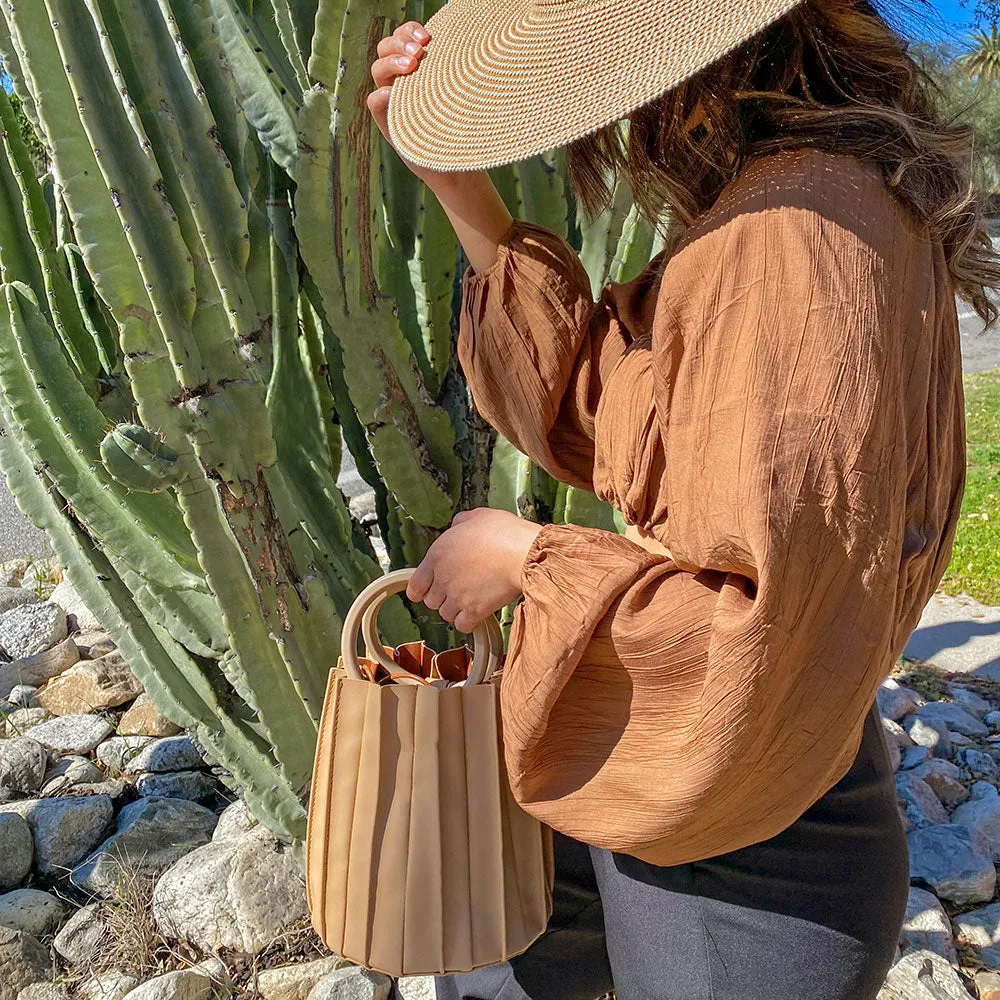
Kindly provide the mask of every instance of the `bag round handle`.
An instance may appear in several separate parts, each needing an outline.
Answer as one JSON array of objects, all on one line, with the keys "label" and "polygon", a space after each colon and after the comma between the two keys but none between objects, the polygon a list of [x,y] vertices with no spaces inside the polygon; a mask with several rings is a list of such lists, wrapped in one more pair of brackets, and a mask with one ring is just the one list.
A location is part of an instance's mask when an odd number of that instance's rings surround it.
[{"label": "bag round handle", "polygon": [[[379,663],[395,678],[404,682],[426,684],[426,679],[403,668],[387,656],[377,632],[377,615],[385,601],[391,596],[405,590],[415,570],[411,567],[388,573],[368,585],[357,597],[346,616],[342,630],[341,655],[347,677],[365,679],[359,663],[356,650],[359,627],[362,632],[368,657]],[[495,616],[491,615],[473,630],[473,659],[467,679],[459,683],[477,684],[485,682],[496,668],[503,653],[503,637]]]}]

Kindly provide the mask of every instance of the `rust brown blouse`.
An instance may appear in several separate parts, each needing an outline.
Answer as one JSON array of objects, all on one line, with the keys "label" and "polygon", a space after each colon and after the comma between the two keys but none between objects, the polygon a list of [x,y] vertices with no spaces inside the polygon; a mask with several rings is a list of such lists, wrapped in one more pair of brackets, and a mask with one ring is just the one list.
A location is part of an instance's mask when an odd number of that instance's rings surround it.
[{"label": "rust brown blouse", "polygon": [[614,533],[573,525],[544,526],[527,556],[501,691],[507,762],[515,795],[528,811],[581,840],[669,865],[705,858],[768,838],[784,829],[846,773],[859,747],[864,717],[949,562],[965,479],[964,404],[955,295],[941,247],[892,195],[877,168],[855,158],[798,150],[753,162],[686,234],[672,257],[661,252],[633,282],[607,284],[595,304],[580,258],[560,236],[539,225],[515,220],[488,269],[464,273],[459,356],[479,410],[501,433],[559,480],[593,490],[668,548],[671,559]]}]

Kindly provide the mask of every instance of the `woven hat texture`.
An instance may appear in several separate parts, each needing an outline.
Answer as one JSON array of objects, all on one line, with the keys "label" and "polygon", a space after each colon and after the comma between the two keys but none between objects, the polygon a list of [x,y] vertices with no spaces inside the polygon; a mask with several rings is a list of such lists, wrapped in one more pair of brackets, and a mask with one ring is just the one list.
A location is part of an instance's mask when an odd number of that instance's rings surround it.
[{"label": "woven hat texture", "polygon": [[431,38],[416,70],[393,80],[388,111],[388,129],[393,146],[415,165],[436,170],[487,169],[554,149],[621,118],[690,77],[798,5],[801,0],[450,0],[425,22]]}]

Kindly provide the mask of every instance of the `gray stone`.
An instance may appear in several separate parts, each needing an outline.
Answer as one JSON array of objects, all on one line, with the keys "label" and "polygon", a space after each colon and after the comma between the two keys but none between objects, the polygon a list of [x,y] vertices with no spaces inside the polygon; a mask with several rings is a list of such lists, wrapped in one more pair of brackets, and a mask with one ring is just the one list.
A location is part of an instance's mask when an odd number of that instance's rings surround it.
[{"label": "gray stone", "polygon": [[996,885],[996,871],[993,865],[991,847],[982,836],[966,827],[951,823],[922,827],[907,834],[909,848],[911,881],[927,884],[937,896],[959,905],[990,900]]},{"label": "gray stone", "polygon": [[11,690],[7,697],[7,700],[18,707],[37,707],[38,703],[35,693],[37,689],[34,685],[24,684],[17,684]]},{"label": "gray stone", "polygon": [[0,812],[0,891],[12,889],[20,885],[30,873],[34,857],[34,846],[30,827],[27,821],[17,813]]},{"label": "gray stone", "polygon": [[149,772],[140,774],[136,782],[136,790],[140,796],[160,796],[184,799],[197,802],[203,802],[212,798],[217,793],[217,786],[211,775],[203,771],[178,771],[165,773]]},{"label": "gray stone", "polygon": [[342,969],[328,974],[320,979],[309,993],[307,1000],[388,1000],[392,984],[390,977],[381,973],[355,967]]},{"label": "gray stone", "polygon": [[25,588],[17,587],[0,586],[0,615],[23,605],[40,603],[45,599],[33,591]]},{"label": "gray stone", "polygon": [[0,895],[0,926],[23,931],[40,940],[52,935],[67,912],[67,904],[57,897],[47,892],[32,888],[22,888]]},{"label": "gray stone", "polygon": [[903,752],[901,766],[905,770],[914,768],[928,760],[932,759],[932,755],[929,749],[923,746],[913,746]]},{"label": "gray stone", "polygon": [[97,783],[103,781],[105,776],[100,767],[87,757],[76,755],[70,755],[60,759],[45,771],[41,791],[43,797],[64,793],[76,785]]},{"label": "gray stone", "polygon": [[82,797],[61,797],[25,800],[0,805],[0,811],[16,812],[27,820],[33,838],[36,870],[41,874],[62,874],[83,857],[100,841],[113,817],[113,802],[106,794]]},{"label": "gray stone", "polygon": [[883,717],[881,719],[887,744],[895,743],[902,752],[915,745],[901,725],[897,722]]},{"label": "gray stone", "polygon": [[876,693],[878,709],[882,717],[895,721],[913,713],[923,704],[923,700],[915,691],[902,685],[890,678],[886,678]]},{"label": "gray stone", "polygon": [[70,964],[82,964],[88,960],[106,933],[108,928],[100,915],[100,910],[97,904],[88,904],[77,909],[56,934],[53,944],[56,952]]},{"label": "gray stone", "polygon": [[76,986],[76,1000],[121,1000],[139,985],[139,979],[135,976],[121,970],[112,970],[86,980]]},{"label": "gray stone", "polygon": [[127,763],[127,769],[131,772],[166,772],[187,770],[205,766],[205,762],[192,739],[185,735],[154,739],[145,747],[140,754]]},{"label": "gray stone", "polygon": [[902,723],[904,729],[915,744],[927,747],[936,756],[948,757],[951,753],[951,744],[948,734],[947,727],[937,720],[916,715],[910,715],[905,717]]},{"label": "gray stone", "polygon": [[948,688],[948,693],[956,705],[980,720],[985,721],[985,717],[994,708],[989,702],[968,688],[958,684],[951,684]]},{"label": "gray stone", "polygon": [[49,649],[66,639],[68,634],[66,612],[57,605],[45,602],[19,606],[0,615],[0,645],[14,661]]},{"label": "gray stone", "polygon": [[7,698],[15,686],[24,684],[37,686],[58,675],[78,662],[80,657],[79,649],[72,639],[66,639],[51,648],[9,663],[0,663],[0,697]]},{"label": "gray stone", "polygon": [[208,1000],[212,997],[214,986],[211,978],[203,973],[188,969],[166,973],[146,981],[126,994],[126,1000]]},{"label": "gray stone", "polygon": [[912,828],[919,828],[935,824],[948,823],[948,815],[943,806],[927,783],[910,771],[896,774],[897,796],[904,814],[910,822]]},{"label": "gray stone", "polygon": [[308,914],[304,881],[289,849],[266,830],[259,828],[241,838],[229,838],[212,842],[185,855],[160,877],[153,891],[153,915],[160,933],[189,942],[208,952],[224,946],[255,955]]},{"label": "gray stone", "polygon": [[83,631],[89,631],[101,629],[101,625],[96,618],[89,610],[81,599],[69,579],[63,579],[54,589],[49,597],[49,601],[61,607],[68,615],[72,615],[75,620],[76,628]]},{"label": "gray stone", "polygon": [[18,993],[17,1000],[70,1000],[69,988],[65,983],[45,982],[39,982],[27,986]]},{"label": "gray stone", "polygon": [[37,792],[41,785],[48,760],[45,747],[34,738],[25,736],[0,741],[0,801],[31,795]]},{"label": "gray stone", "polygon": [[93,750],[112,732],[112,727],[106,719],[96,715],[82,713],[60,716],[34,726],[31,737],[51,749],[67,753],[83,754]]},{"label": "gray stone", "polygon": [[433,976],[412,976],[408,977],[400,977],[397,983],[397,990],[403,1000],[436,1000],[436,990]]},{"label": "gray stone", "polygon": [[95,755],[100,762],[113,772],[122,773],[133,770],[130,762],[141,753],[141,751],[153,741],[153,737],[145,736],[122,736],[116,735],[105,740],[96,747]]},{"label": "gray stone", "polygon": [[886,739],[886,747],[891,767],[893,771],[899,771],[902,760],[902,752],[898,743],[891,739]]},{"label": "gray stone", "polygon": [[236,838],[240,839],[247,833],[259,826],[257,819],[252,815],[242,799],[237,799],[229,805],[220,813],[217,825],[212,836],[213,841]]},{"label": "gray stone", "polygon": [[19,708],[5,717],[4,734],[7,738],[11,738],[22,735],[29,730],[51,718],[51,714],[45,709],[41,707],[34,707],[30,708]]},{"label": "gray stone", "polygon": [[904,950],[909,951],[925,949],[937,953],[952,965],[957,967],[957,954],[952,935],[952,926],[946,913],[935,895],[923,889],[914,886],[909,889],[906,914],[902,930],[901,941]]},{"label": "gray stone", "polygon": [[940,758],[934,758],[914,768],[911,773],[924,781],[945,806],[952,808],[968,798],[969,792],[960,779],[962,774],[961,770],[951,762]]},{"label": "gray stone", "polygon": [[975,740],[957,731],[949,731],[948,736],[954,753],[955,748],[971,747],[975,747]]},{"label": "gray stone", "polygon": [[989,730],[985,724],[957,704],[945,701],[931,701],[922,706],[919,710],[919,717],[925,721],[939,721],[950,731],[958,732],[966,736],[978,738],[988,736]]},{"label": "gray stone", "polygon": [[894,996],[908,1000],[973,1000],[959,976],[947,961],[933,951],[924,950],[909,952],[893,965],[886,978],[886,986],[894,992]]},{"label": "gray stone", "polygon": [[983,721],[992,729],[995,730],[1000,729],[1000,710],[994,710],[986,714]]},{"label": "gray stone", "polygon": [[1000,902],[992,904],[956,915],[953,919],[956,935],[956,939],[959,944],[974,950],[979,958],[985,965],[995,968],[1000,968]]},{"label": "gray stone", "polygon": [[74,634],[72,638],[79,648],[82,658],[95,659],[117,648],[117,645],[105,630],[97,630]]},{"label": "gray stone", "polygon": [[319,980],[328,974],[352,964],[337,956],[331,956],[307,962],[287,965],[259,971],[256,978],[257,990],[263,1000],[307,1000],[308,994]]},{"label": "gray stone", "polygon": [[956,756],[956,761],[960,766],[965,768],[975,777],[997,779],[1000,775],[1000,768],[991,756],[975,749],[966,748],[960,750]]},{"label": "gray stone", "polygon": [[127,868],[138,875],[155,877],[183,856],[209,841],[216,822],[216,814],[203,806],[183,800],[158,797],[141,798],[124,807],[119,814],[116,832],[97,848],[70,876],[72,884],[98,895],[114,895],[122,868]]},{"label": "gray stone", "polygon": [[0,1000],[16,1000],[18,993],[26,987],[36,982],[52,978],[53,972],[52,963],[47,949],[34,937],[23,932],[0,926],[0,970],[4,971],[0,978]]}]

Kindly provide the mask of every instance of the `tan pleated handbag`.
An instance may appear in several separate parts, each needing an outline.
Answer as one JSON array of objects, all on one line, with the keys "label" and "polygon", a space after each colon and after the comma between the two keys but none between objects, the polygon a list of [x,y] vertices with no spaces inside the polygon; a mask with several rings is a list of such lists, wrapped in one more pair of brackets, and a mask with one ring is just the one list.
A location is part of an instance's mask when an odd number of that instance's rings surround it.
[{"label": "tan pleated handbag", "polygon": [[[377,612],[386,598],[405,589],[413,569],[388,573],[361,592],[345,620],[340,661],[329,677],[322,713],[308,808],[306,885],[313,929],[333,952],[358,964],[394,976],[459,972],[498,963],[524,951],[545,929],[552,910],[553,865],[551,831],[523,811],[512,799],[505,770],[500,725],[498,671],[504,642],[495,616],[476,628],[473,647],[435,653],[418,641],[393,650],[382,646],[377,633]],[[357,657],[358,627],[364,636],[367,657]]]}]

